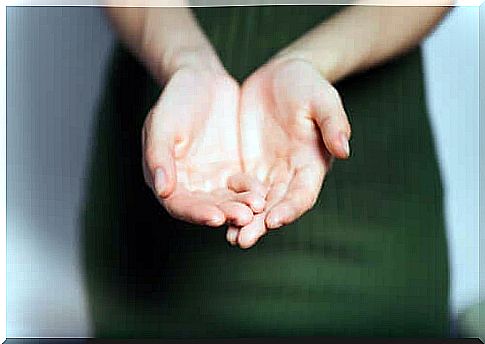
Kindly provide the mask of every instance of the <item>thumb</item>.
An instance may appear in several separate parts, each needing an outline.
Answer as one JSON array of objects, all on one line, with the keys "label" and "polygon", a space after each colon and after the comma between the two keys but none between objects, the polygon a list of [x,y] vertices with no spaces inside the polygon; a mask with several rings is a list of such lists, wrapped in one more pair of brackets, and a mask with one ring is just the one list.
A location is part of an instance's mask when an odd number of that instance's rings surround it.
[{"label": "thumb", "polygon": [[324,143],[329,152],[334,156],[341,159],[349,158],[350,152],[349,140],[351,135],[351,130],[349,122],[340,97],[336,89],[330,84],[326,80],[322,80],[319,94],[313,98],[313,111],[316,122],[321,132]]},{"label": "thumb", "polygon": [[157,197],[166,198],[172,194],[175,188],[176,182],[176,177],[175,162],[173,152],[174,145],[173,140],[169,138],[159,137],[155,134],[147,135],[145,129],[143,132],[143,164],[145,175],[145,179],[156,195]]}]

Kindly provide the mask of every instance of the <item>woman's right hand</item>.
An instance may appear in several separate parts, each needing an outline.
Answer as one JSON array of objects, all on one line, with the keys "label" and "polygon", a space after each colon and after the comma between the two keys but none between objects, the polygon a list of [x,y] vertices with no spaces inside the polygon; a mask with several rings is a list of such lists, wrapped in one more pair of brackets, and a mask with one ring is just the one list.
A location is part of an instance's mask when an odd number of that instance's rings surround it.
[{"label": "woman's right hand", "polygon": [[173,217],[192,223],[216,227],[226,222],[238,226],[245,226],[252,221],[254,215],[264,210],[266,190],[256,179],[242,174],[238,137],[239,84],[224,71],[185,66],[174,72],[168,81],[159,99],[146,118],[142,132],[143,158],[143,167],[145,180],[161,203]]}]

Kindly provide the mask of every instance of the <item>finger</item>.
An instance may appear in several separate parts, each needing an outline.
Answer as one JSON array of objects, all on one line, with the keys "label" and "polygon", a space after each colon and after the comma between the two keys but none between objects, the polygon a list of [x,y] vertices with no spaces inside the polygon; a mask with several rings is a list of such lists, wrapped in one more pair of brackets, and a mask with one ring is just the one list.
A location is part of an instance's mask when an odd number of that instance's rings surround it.
[{"label": "finger", "polygon": [[263,211],[266,203],[265,198],[259,194],[255,192],[243,192],[241,193],[236,193],[231,197],[233,201],[236,201],[244,204],[251,208],[251,210],[255,213],[259,213]]},{"label": "finger", "polygon": [[256,244],[256,243],[267,231],[265,224],[265,215],[264,213],[258,214],[254,216],[252,221],[247,225],[239,230],[237,238],[237,243],[241,248],[246,249],[251,247]]},{"label": "finger", "polygon": [[234,191],[239,193],[244,192],[255,192],[265,197],[267,192],[267,187],[265,186],[255,178],[247,175],[243,173],[239,173],[228,178],[228,188]]},{"label": "finger", "polygon": [[143,155],[145,174],[145,178],[148,178],[147,182],[152,188],[158,197],[163,198],[167,198],[174,191],[176,183],[176,178],[175,163],[173,154],[174,140],[165,132],[158,130],[157,126],[152,119],[153,115],[148,115],[142,134],[143,146]]},{"label": "finger", "polygon": [[239,232],[239,228],[233,226],[229,226],[227,229],[226,234],[226,240],[233,246],[237,245],[237,237]]},{"label": "finger", "polygon": [[179,192],[175,191],[168,199],[162,199],[162,203],[169,213],[176,218],[190,223],[216,227],[223,225],[226,220],[224,212],[215,205],[209,198],[197,195],[194,195],[188,192]]},{"label": "finger", "polygon": [[300,217],[313,206],[318,196],[323,180],[323,171],[317,166],[313,165],[297,170],[292,180],[284,197],[269,210],[265,220],[265,223],[268,229],[274,229],[290,223],[294,221]]},{"label": "finger", "polygon": [[231,224],[239,227],[244,226],[248,224],[252,221],[253,217],[253,213],[249,207],[241,203],[233,201],[226,201],[218,205],[218,208],[224,213],[227,222]]},{"label": "finger", "polygon": [[324,143],[329,152],[334,156],[341,159],[349,158],[350,152],[349,140],[351,135],[351,131],[347,116],[340,97],[336,89],[326,81],[322,79],[321,85],[312,100],[313,111],[316,122],[321,132]]},{"label": "finger", "polygon": [[280,181],[272,184],[271,187],[268,192],[266,208],[270,209],[282,199],[285,195],[286,194],[289,182],[284,181]]}]

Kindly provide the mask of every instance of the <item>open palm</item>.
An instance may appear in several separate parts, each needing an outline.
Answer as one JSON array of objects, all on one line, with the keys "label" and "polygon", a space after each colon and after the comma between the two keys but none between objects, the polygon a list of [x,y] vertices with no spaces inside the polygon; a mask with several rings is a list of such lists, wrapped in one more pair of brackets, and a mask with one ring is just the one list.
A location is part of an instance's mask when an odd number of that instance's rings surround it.
[{"label": "open palm", "polygon": [[299,59],[275,61],[263,66],[245,81],[242,87],[239,121],[241,128],[241,146],[243,170],[263,183],[268,189],[264,211],[256,215],[247,226],[229,226],[227,233],[227,240],[244,248],[250,247],[269,230],[291,223],[312,207],[317,199],[325,174],[329,171],[333,156],[340,158],[347,158],[349,154],[348,141],[350,134],[350,127],[338,93],[318,72],[310,63]]},{"label": "open palm", "polygon": [[255,180],[242,174],[238,137],[238,126],[237,117],[239,97],[239,85],[226,74],[186,68],[178,71],[171,78],[158,101],[146,118],[143,130],[143,163],[145,179],[168,212],[176,218],[193,223],[217,227],[227,222],[239,226],[243,226],[251,222],[254,214],[262,211],[264,207],[264,189]]}]

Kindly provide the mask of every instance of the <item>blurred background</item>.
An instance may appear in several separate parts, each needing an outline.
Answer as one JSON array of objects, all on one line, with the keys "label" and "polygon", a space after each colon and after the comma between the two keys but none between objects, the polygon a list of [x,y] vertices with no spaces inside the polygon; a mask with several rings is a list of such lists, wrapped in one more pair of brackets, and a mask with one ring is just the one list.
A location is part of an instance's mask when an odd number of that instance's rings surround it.
[{"label": "blurred background", "polygon": [[[99,8],[81,7],[8,7],[7,12],[7,337],[90,337],[91,330],[81,267],[79,213],[84,187],[84,177],[90,144],[92,122],[103,83],[104,74],[113,44],[114,35]],[[485,252],[480,255],[479,242],[485,247],[484,236],[479,234],[479,169],[479,150],[480,106],[484,105],[485,97],[479,97],[479,79],[485,80],[484,71],[479,69],[479,61],[484,62],[485,51],[479,39],[480,33],[485,36],[485,24],[479,19],[485,15],[485,6],[455,8],[435,32],[423,43],[428,105],[446,193],[445,204],[451,268],[451,308],[455,323],[465,335],[473,336],[478,329],[476,305],[485,298],[485,277],[479,274],[479,260],[485,267]]]}]

